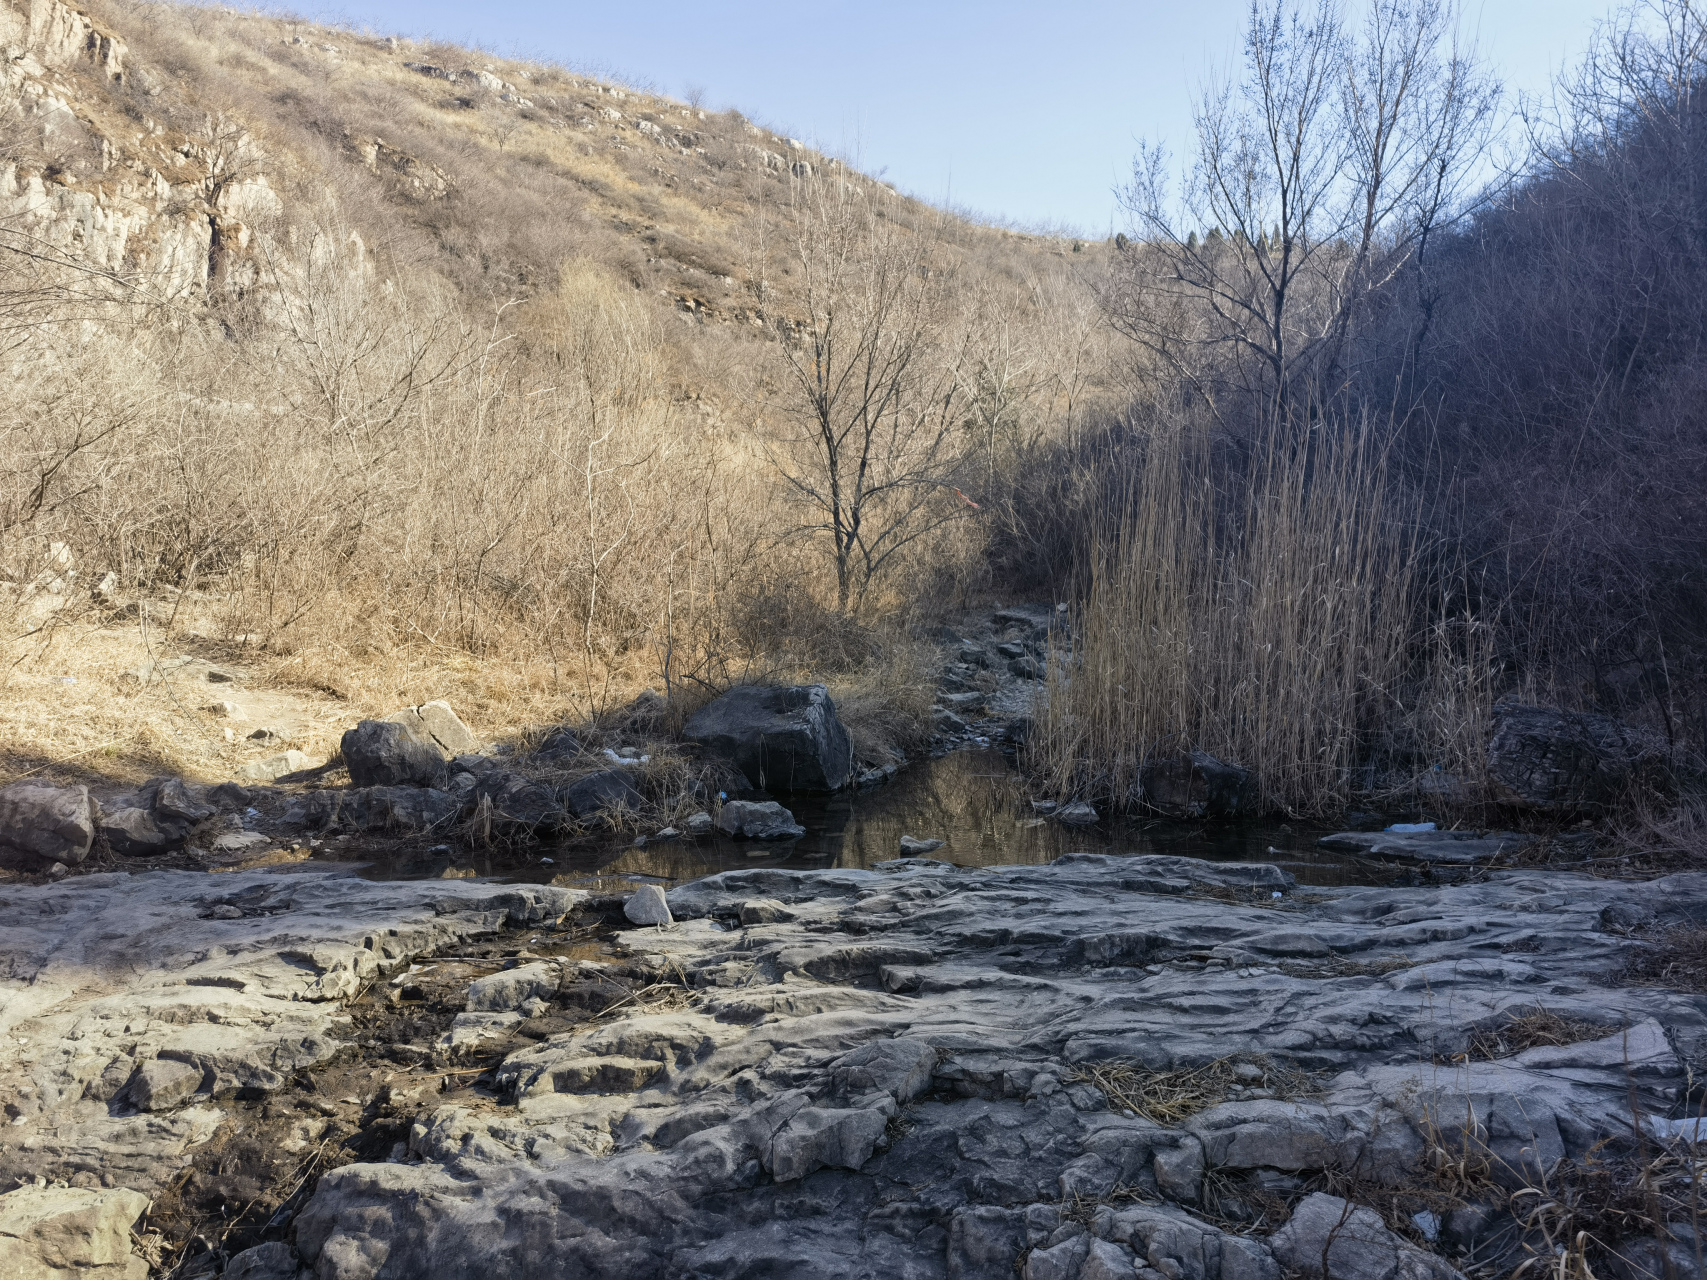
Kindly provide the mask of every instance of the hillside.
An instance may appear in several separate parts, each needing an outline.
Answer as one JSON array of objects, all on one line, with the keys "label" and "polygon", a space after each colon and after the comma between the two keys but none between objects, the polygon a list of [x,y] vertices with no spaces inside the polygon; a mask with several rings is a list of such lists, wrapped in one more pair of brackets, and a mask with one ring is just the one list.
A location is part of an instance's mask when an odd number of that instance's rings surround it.
[{"label": "hillside", "polygon": [[[109,769],[229,771],[262,751],[125,671],[173,655],[242,665],[260,685],[295,691],[282,737],[318,759],[354,714],[445,695],[491,732],[597,713],[650,686],[696,697],[738,672],[820,670],[856,696],[871,643],[827,621],[822,546],[783,475],[800,454],[780,351],[808,332],[809,204],[877,221],[933,280],[930,367],[952,369],[956,468],[983,501],[946,512],[978,518],[908,546],[920,591],[887,572],[884,628],[986,589],[985,554],[1021,454],[1080,424],[1109,387],[1106,342],[1088,285],[1109,249],[970,224],[913,201],[832,158],[752,122],[543,65],[215,8],[14,0],[3,8],[9,122],[0,185],[12,372],[33,391],[5,420],[13,462],[0,536],[23,618],[11,677],[21,695],[4,738],[15,769],[40,769],[98,747]],[[878,718],[907,738],[929,700],[880,694]],[[109,592],[43,591],[69,567]]]}]

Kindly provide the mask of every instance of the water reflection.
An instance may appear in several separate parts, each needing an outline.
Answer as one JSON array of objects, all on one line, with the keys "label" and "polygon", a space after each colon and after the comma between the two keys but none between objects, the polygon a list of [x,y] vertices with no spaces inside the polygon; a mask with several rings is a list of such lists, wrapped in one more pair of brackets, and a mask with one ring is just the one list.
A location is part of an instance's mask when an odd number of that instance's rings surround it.
[{"label": "water reflection", "polygon": [[[1315,841],[1330,828],[1278,821],[1212,824],[1151,820],[1117,820],[1077,829],[1036,814],[1017,784],[1011,764],[1000,752],[988,749],[958,752],[912,766],[884,787],[820,798],[784,797],[809,834],[800,840],[778,844],[714,838],[633,845],[560,845],[539,847],[520,857],[458,857],[456,862],[474,873],[616,891],[642,879],[678,882],[740,867],[865,868],[898,857],[902,835],[945,841],[931,856],[964,867],[1045,863],[1071,851],[1175,855],[1222,861],[1262,861],[1282,864],[1306,885],[1368,884],[1390,878],[1391,872],[1315,848]],[[439,874],[433,867],[394,863],[377,874],[409,876]]]}]

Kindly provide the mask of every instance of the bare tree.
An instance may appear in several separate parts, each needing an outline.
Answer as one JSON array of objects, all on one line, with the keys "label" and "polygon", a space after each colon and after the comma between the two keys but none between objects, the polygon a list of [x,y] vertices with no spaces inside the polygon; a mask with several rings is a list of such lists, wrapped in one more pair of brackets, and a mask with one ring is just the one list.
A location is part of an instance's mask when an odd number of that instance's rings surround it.
[{"label": "bare tree", "polygon": [[1334,0],[1253,0],[1245,44],[1245,72],[1237,84],[1210,85],[1195,110],[1196,147],[1177,203],[1170,192],[1168,155],[1157,146],[1142,149],[1124,198],[1139,234],[1122,249],[1125,287],[1112,294],[1114,322],[1220,413],[1226,392],[1237,391],[1272,412],[1315,411],[1344,382],[1350,345],[1366,306],[1404,270],[1417,265],[1434,230],[1460,205],[1493,113],[1498,89],[1456,41],[1456,12],[1449,0],[1373,0],[1361,28],[1347,27]]},{"label": "bare tree", "polygon": [[792,268],[800,273],[804,317],[777,321],[790,427],[777,459],[784,479],[812,513],[800,531],[830,535],[840,610],[857,607],[874,580],[905,547],[974,508],[954,487],[966,452],[959,353],[949,338],[946,298],[949,275],[940,221],[912,230],[869,202],[883,198],[833,177],[805,179],[793,186]]}]

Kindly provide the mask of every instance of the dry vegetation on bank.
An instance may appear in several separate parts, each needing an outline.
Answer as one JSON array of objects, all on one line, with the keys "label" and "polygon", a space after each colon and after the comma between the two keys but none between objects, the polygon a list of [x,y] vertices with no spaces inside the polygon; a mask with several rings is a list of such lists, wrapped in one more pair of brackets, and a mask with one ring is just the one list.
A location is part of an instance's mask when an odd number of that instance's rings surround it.
[{"label": "dry vegetation on bank", "polygon": [[[1196,747],[1252,768],[1269,806],[1320,814],[1367,801],[1466,813],[1487,799],[1478,771],[1492,702],[1512,694],[1637,720],[1689,755],[1707,724],[1699,563],[1701,431],[1694,405],[1704,261],[1690,238],[1702,16],[1681,0],[1628,12],[1562,93],[1525,169],[1489,189],[1477,164],[1497,123],[1495,84],[1455,40],[1455,14],[1432,0],[1378,4],[1361,16],[1287,3],[1253,11],[1245,80],[1199,104],[1199,153],[1176,194],[1158,155],[1141,155],[1128,196],[1134,233],[1102,246],[968,225],[757,124],[547,65],[316,27],[289,18],[102,0],[95,17],[131,44],[122,79],[84,63],[55,72],[74,113],[13,112],[0,137],[14,179],[103,192],[117,173],[167,175],[153,227],[206,214],[206,284],[91,263],[18,208],[0,219],[4,362],[17,394],[0,409],[0,572],[12,585],[6,741],[11,773],[92,757],[111,771],[226,770],[247,750],[172,689],[125,689],[114,674],[165,651],[195,651],[305,700],[301,746],[325,749],[342,719],[444,695],[486,732],[608,714],[650,686],[680,715],[735,680],[827,679],[873,758],[920,742],[934,683],[922,624],[975,600],[1071,597],[1078,632],[1054,669],[1032,763],[1056,792],[1124,801],[1145,761]],[[1699,825],[1654,807],[1641,830],[1670,851]]]},{"label": "dry vegetation on bank", "polygon": [[[916,744],[931,701],[909,625],[991,586],[988,547],[1014,526],[1013,493],[1045,446],[1068,438],[1110,401],[1111,349],[1074,246],[966,225],[748,123],[564,72],[221,11],[114,5],[102,15],[131,40],[132,74],[115,86],[85,67],[77,87],[97,106],[78,128],[26,118],[6,139],[14,172],[99,177],[117,150],[148,164],[205,166],[203,185],[267,177],[281,209],[252,218],[206,293],[159,302],[159,280],[113,273],[90,281],[73,260],[5,255],[14,304],[6,371],[26,392],[0,411],[6,478],[0,498],[0,573],[22,587],[12,630],[13,768],[34,768],[101,744],[99,759],[204,770],[228,764],[217,726],[167,693],[92,697],[154,650],[197,646],[272,683],[329,696],[355,713],[446,695],[486,731],[604,715],[648,686],[668,694],[679,717],[729,682],[814,675],[836,687],[870,753]],[[814,342],[837,349],[815,394],[788,359]],[[13,251],[29,250],[37,229],[18,216],[0,226]],[[881,393],[854,404],[847,377],[861,360]],[[117,578],[98,608],[82,601],[109,571]],[[79,575],[51,572],[57,544]],[[516,87],[500,95],[457,71]],[[121,606],[147,605],[147,627]]]}]

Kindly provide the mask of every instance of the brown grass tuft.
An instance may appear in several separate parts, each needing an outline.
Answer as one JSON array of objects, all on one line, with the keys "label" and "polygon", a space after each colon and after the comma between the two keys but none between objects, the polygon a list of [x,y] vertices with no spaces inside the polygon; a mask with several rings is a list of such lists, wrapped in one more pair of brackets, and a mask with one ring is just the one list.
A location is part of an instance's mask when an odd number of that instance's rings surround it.
[{"label": "brown grass tuft", "polygon": [[[1265,1057],[1230,1056],[1196,1067],[1164,1072],[1152,1071],[1132,1061],[1116,1060],[1083,1063],[1071,1069],[1067,1076],[1070,1081],[1092,1084],[1106,1095],[1113,1109],[1126,1110],[1163,1125],[1174,1125],[1226,1100],[1237,1090],[1247,1087],[1238,1070],[1242,1065],[1251,1079],[1250,1087],[1265,1089],[1269,1096],[1288,1099],[1315,1096],[1320,1088],[1309,1073],[1272,1062]],[[1250,1075],[1253,1066],[1261,1076]]]}]

